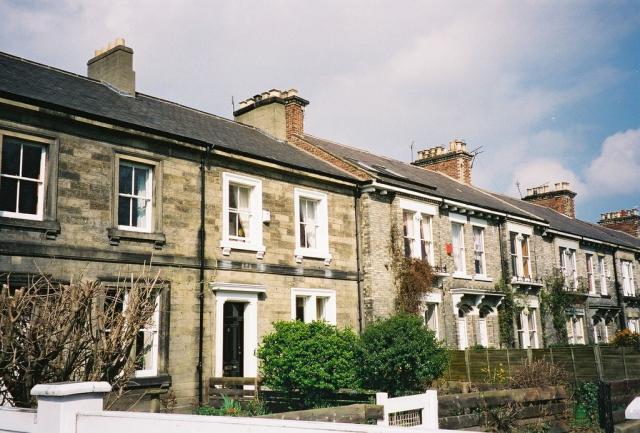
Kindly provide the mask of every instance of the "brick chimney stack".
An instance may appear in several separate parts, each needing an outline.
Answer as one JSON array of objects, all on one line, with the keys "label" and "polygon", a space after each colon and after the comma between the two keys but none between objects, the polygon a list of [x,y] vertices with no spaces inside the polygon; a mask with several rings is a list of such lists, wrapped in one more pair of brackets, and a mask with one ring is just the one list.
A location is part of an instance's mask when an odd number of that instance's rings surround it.
[{"label": "brick chimney stack", "polygon": [[310,102],[296,95],[298,90],[292,89],[285,91],[273,89],[239,102],[239,108],[233,112],[236,121],[260,129],[281,140],[293,141],[304,133],[304,109]]},{"label": "brick chimney stack", "polygon": [[453,140],[449,142],[449,149],[447,150],[442,146],[438,146],[424,150],[418,151],[418,159],[411,164],[445,174],[465,184],[471,184],[471,174],[473,155],[467,151],[466,144],[463,140]]},{"label": "brick chimney stack", "polygon": [[552,190],[548,185],[544,185],[527,189],[527,194],[523,200],[550,208],[572,218],[575,218],[575,198],[577,193],[569,189],[569,182],[557,182]]},{"label": "brick chimney stack", "polygon": [[135,73],[133,69],[133,50],[126,46],[123,38],[119,38],[112,42],[105,48],[96,50],[93,58],[89,60],[87,64],[88,70],[88,77],[94,79],[99,80],[113,87],[119,92],[134,96],[135,94]]},{"label": "brick chimney stack", "polygon": [[635,237],[640,238],[640,212],[636,207],[631,209],[625,209],[617,211],[607,212],[601,214],[601,219],[597,222],[602,226],[627,233]]}]

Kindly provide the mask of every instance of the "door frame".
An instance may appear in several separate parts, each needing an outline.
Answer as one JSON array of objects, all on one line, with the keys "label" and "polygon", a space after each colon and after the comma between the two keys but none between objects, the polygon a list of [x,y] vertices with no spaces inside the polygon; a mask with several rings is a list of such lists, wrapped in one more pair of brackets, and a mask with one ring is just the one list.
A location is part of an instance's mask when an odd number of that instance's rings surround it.
[{"label": "door frame", "polygon": [[247,304],[244,311],[244,341],[243,368],[245,377],[255,377],[257,374],[257,359],[256,355],[258,338],[257,325],[257,311],[259,294],[267,292],[265,286],[259,285],[250,285],[222,283],[212,283],[211,286],[216,296],[214,346],[215,350],[214,357],[214,377],[223,377],[223,342],[224,334],[223,330],[224,322],[224,302],[239,302]]}]

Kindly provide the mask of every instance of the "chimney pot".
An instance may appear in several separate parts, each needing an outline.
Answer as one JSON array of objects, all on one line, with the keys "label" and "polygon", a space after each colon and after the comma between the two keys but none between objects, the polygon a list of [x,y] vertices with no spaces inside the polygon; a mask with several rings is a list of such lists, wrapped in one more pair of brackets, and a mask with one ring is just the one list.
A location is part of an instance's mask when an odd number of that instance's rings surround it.
[{"label": "chimney pot", "polygon": [[133,69],[133,50],[123,44],[125,43],[124,38],[118,38],[108,43],[106,48],[95,50],[95,56],[87,62],[87,74],[89,78],[95,79],[108,84],[119,91],[131,95],[135,95],[135,73]]}]

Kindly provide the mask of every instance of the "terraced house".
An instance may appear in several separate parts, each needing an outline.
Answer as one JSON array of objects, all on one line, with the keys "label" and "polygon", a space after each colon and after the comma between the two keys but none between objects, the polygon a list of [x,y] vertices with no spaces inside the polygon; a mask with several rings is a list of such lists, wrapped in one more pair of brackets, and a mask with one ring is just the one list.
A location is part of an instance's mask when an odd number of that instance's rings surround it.
[{"label": "terraced house", "polygon": [[567,184],[532,188],[522,200],[483,190],[472,185],[472,154],[460,140],[421,151],[414,162],[406,163],[308,134],[303,127],[306,101],[294,91],[270,90],[241,102],[231,121],[136,91],[132,50],[120,41],[89,59],[87,78],[0,52],[0,270],[5,285],[19,286],[40,271],[61,282],[77,276],[113,285],[141,274],[145,262],[161,274],[156,321],[141,332],[141,344],[152,346],[130,386],[145,389],[171,385],[182,408],[189,407],[203,398],[208,377],[257,375],[256,347],[275,320],[325,321],[359,330],[378,318],[392,315],[396,309],[395,259],[403,256],[428,260],[436,274],[432,289],[424,301],[424,321],[450,348],[499,347],[507,343],[500,329],[499,311],[505,298],[505,284],[513,289],[518,308],[512,322],[514,347],[535,348],[558,342],[558,330],[541,315],[541,291],[549,289],[549,277],[561,274],[573,304],[565,309],[565,328],[570,344],[605,343],[622,327],[640,330],[640,299],[635,283],[640,280],[640,238],[616,229],[613,213],[601,227],[574,218],[574,194]]},{"label": "terraced house", "polygon": [[[40,271],[61,282],[76,277],[116,284],[141,274],[144,263],[151,264],[162,280],[155,323],[141,332],[141,345],[151,346],[131,387],[152,388],[171,385],[181,407],[190,407],[203,395],[208,377],[225,375],[256,376],[255,350],[259,341],[275,320],[324,320],[341,326],[358,327],[358,296],[355,212],[355,177],[257,129],[137,92],[133,67],[133,51],[122,42],[99,52],[89,61],[87,78],[6,54],[0,54],[0,270],[5,284],[18,286]],[[290,99],[305,102],[290,92]]]},{"label": "terraced house", "polygon": [[433,292],[425,300],[425,323],[451,347],[466,348],[475,345],[498,348],[501,344],[497,312],[505,294],[495,286],[502,279],[515,290],[518,311],[513,322],[515,347],[535,348],[561,342],[550,320],[542,321],[540,293],[554,275],[562,276],[565,282],[564,290],[572,295],[572,305],[566,309],[565,328],[569,344],[607,343],[622,326],[636,329],[635,284],[640,243],[637,238],[575,219],[575,195],[566,182],[560,182],[552,191],[546,186],[534,188],[521,200],[482,190],[471,185],[473,156],[462,141],[453,140],[447,148],[440,146],[420,151],[417,160],[408,164],[308,134],[304,131],[304,105],[293,108],[287,100],[276,97],[281,92],[273,90],[245,100],[235,114],[236,120],[270,132],[336,166],[359,176],[359,236],[362,278],[361,308],[365,323],[393,313],[396,288],[392,268],[395,232],[402,233],[401,250],[404,255],[427,260],[435,270],[437,277]]}]

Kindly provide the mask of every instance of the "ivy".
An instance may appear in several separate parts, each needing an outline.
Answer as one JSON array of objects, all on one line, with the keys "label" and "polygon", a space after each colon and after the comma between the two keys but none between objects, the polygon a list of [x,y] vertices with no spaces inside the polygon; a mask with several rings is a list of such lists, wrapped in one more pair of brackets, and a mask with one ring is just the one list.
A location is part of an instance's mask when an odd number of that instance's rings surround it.
[{"label": "ivy", "polygon": [[565,280],[563,274],[555,270],[551,276],[547,278],[545,289],[541,290],[540,297],[540,305],[542,317],[551,319],[551,322],[556,334],[557,343],[564,345],[568,344],[568,338],[566,326],[566,310],[571,307],[574,301],[574,296],[565,289]]},{"label": "ivy", "polygon": [[510,285],[505,282],[502,278],[496,285],[496,290],[504,294],[504,298],[498,308],[498,314],[501,346],[509,348],[515,347],[515,332],[514,327],[515,311],[515,305],[514,292]]},{"label": "ivy", "polygon": [[390,249],[392,260],[391,264],[394,274],[397,291],[395,302],[396,313],[421,314],[425,296],[433,290],[433,282],[435,277],[432,266],[425,260],[415,258],[405,257],[404,252],[401,248],[402,242],[402,238],[397,227],[393,227],[391,233],[391,245]]}]

